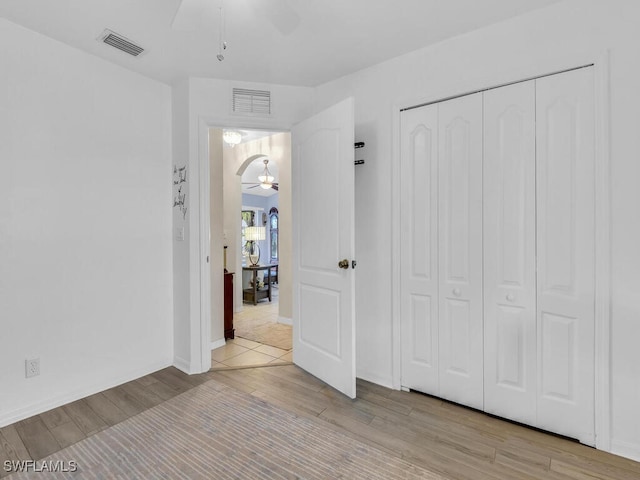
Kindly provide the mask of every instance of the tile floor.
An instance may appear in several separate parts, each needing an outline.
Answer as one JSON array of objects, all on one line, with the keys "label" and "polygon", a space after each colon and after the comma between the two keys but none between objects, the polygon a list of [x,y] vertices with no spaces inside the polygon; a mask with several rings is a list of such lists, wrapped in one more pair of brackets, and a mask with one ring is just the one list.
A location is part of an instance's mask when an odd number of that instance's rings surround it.
[{"label": "tile floor", "polygon": [[[278,287],[274,284],[272,292],[272,302],[261,301],[256,305],[244,302],[242,311],[234,313],[235,339],[227,340],[226,345],[212,351],[212,370],[220,370],[263,366],[286,365],[292,363],[292,349],[279,348],[242,337],[242,331],[246,334],[255,333],[255,329],[259,327],[264,329],[266,325],[277,325],[278,315]],[[274,340],[273,335],[258,335],[256,341],[264,338]],[[291,341],[279,343],[286,345],[291,345]]]},{"label": "tile floor", "polygon": [[260,366],[265,366],[284,365],[292,363],[292,350],[285,350],[238,337],[234,339],[226,341],[226,345],[212,351],[212,370],[220,370],[236,368],[244,368]]},{"label": "tile floor", "polygon": [[[278,287],[274,284],[271,302],[262,301],[255,305],[244,302],[242,311],[234,313],[233,322],[236,329],[236,338],[227,341],[226,345],[211,351],[211,370],[227,370],[231,369],[279,365],[287,365],[293,363],[293,350],[284,348],[279,348],[242,337],[242,332],[249,333],[259,326],[264,326],[270,324],[276,325],[278,320]],[[273,335],[265,335],[272,340]],[[282,343],[290,345],[291,341]],[[257,341],[263,337],[258,336]]]}]

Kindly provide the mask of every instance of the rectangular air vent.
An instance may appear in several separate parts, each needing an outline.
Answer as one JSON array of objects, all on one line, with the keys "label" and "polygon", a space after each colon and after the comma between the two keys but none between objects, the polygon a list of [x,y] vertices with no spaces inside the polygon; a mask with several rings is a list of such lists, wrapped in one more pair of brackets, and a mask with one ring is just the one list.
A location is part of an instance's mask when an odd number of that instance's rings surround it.
[{"label": "rectangular air vent", "polygon": [[233,94],[232,111],[236,113],[252,114],[271,115],[271,96],[270,91],[254,90],[238,88],[233,88]]},{"label": "rectangular air vent", "polygon": [[117,33],[107,29],[106,28],[99,38],[102,42],[111,46],[128,54],[136,57],[140,55],[145,49],[137,45],[130,40]]}]

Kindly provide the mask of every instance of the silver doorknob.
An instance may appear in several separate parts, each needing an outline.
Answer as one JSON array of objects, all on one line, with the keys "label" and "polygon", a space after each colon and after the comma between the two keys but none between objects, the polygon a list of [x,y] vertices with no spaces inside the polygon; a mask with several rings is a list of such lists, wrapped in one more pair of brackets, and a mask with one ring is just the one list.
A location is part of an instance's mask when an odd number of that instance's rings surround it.
[{"label": "silver doorknob", "polygon": [[453,295],[457,297],[460,297],[461,295],[461,290],[459,288],[455,288],[453,291]]},{"label": "silver doorknob", "polygon": [[342,269],[348,269],[349,267],[349,262],[346,258],[338,262],[338,267]]}]

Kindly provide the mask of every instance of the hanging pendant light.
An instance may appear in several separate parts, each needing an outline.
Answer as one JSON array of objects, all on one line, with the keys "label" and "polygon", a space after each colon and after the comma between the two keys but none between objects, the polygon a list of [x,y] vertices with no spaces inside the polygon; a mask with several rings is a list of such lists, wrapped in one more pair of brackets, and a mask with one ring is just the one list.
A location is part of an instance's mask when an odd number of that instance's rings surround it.
[{"label": "hanging pendant light", "polygon": [[260,188],[267,189],[272,188],[274,177],[271,173],[268,168],[268,164],[269,160],[265,158],[263,162],[265,166],[263,173],[257,178],[260,182]]}]

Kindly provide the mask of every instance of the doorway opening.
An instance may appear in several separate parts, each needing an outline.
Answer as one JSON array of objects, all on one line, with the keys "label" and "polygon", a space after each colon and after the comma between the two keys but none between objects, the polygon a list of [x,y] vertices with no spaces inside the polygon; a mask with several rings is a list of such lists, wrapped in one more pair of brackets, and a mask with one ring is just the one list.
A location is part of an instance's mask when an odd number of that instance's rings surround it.
[{"label": "doorway opening", "polygon": [[[215,171],[213,156],[220,155],[222,174],[222,216],[225,257],[225,277],[232,276],[232,294],[225,294],[226,302],[232,301],[232,307],[225,305],[232,313],[232,324],[225,318],[225,344],[212,349],[212,370],[288,364],[292,362],[291,291],[291,174],[291,142],[289,133],[240,129],[233,129],[241,135],[242,140],[233,147],[219,141],[219,147],[212,151],[212,177]],[[224,137],[225,129],[210,129],[210,136]],[[219,208],[212,200],[211,209]],[[214,324],[211,332],[217,331]]]}]

